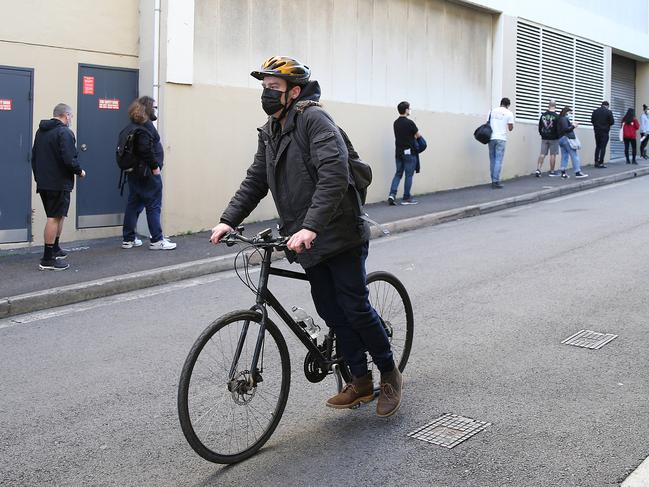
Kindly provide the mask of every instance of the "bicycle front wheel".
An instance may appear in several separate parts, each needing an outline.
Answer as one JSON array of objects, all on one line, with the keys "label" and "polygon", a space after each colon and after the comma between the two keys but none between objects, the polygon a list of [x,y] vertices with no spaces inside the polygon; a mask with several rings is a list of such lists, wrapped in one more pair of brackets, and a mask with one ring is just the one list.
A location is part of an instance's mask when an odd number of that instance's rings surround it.
[{"label": "bicycle front wheel", "polygon": [[[268,319],[265,325],[263,344],[257,367],[258,373],[250,370],[253,355],[261,327],[261,314],[244,310],[226,314],[208,326],[193,345],[182,369],[178,392],[178,410],[181,427],[186,439],[195,452],[208,461],[226,464],[239,462],[252,456],[269,438],[277,426],[285,408],[290,386],[290,361],[286,343],[277,326]],[[239,347],[240,352],[238,361],[233,365]],[[235,376],[230,380],[230,373],[233,368]]]}]

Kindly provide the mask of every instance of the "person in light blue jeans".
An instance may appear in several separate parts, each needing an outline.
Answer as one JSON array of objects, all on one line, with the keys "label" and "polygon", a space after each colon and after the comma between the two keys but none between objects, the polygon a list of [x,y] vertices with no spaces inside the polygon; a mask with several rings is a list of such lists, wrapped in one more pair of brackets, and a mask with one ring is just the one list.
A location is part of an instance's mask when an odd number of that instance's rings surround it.
[{"label": "person in light blue jeans", "polygon": [[561,150],[561,165],[560,170],[562,179],[568,179],[567,168],[569,159],[571,159],[576,178],[585,178],[589,175],[581,172],[580,158],[577,149],[572,148],[570,144],[570,140],[576,141],[578,140],[573,130],[578,127],[579,123],[571,120],[569,116],[572,112],[571,107],[566,106],[561,111],[557,126],[558,133],[560,136],[559,143]]},{"label": "person in light blue jeans", "polygon": [[489,148],[490,170],[492,184],[499,183],[500,181],[500,176],[505,152],[506,142],[505,140],[493,139],[489,141]]},{"label": "person in light blue jeans", "polygon": [[394,200],[396,196],[401,179],[405,171],[404,192],[403,201],[408,202],[412,200],[411,192],[413,177],[417,164],[417,155],[404,155],[406,154],[396,157],[396,171],[391,184],[390,193]]},{"label": "person in light blue jeans", "polygon": [[[560,168],[562,176],[565,179],[567,176],[566,172],[569,160],[572,160],[573,169],[575,170],[575,174],[581,173],[580,158],[579,154],[577,149],[571,148],[568,137],[562,136],[559,141],[560,146],[561,150],[561,164]],[[566,177],[563,175],[566,174]]]},{"label": "person in light blue jeans", "polygon": [[491,184],[493,189],[501,189],[503,186],[500,179],[507,138],[507,133],[513,130],[514,126],[514,114],[509,110],[510,102],[509,98],[505,97],[501,99],[500,106],[491,110],[489,117],[489,123],[492,129],[492,134],[488,145],[489,149],[490,168]]}]

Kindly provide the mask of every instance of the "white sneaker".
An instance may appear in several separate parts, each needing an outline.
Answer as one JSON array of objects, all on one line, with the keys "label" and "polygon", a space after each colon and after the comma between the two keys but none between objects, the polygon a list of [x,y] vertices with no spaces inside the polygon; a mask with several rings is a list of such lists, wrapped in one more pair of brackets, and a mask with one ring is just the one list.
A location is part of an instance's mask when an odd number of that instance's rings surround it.
[{"label": "white sneaker", "polygon": [[154,243],[150,243],[149,248],[149,250],[172,250],[176,248],[176,243],[173,243],[168,240],[164,238],[163,239],[159,241]]},{"label": "white sneaker", "polygon": [[130,249],[134,247],[139,247],[143,245],[143,244],[142,240],[141,240],[136,237],[133,241],[123,241],[121,247],[124,249]]}]

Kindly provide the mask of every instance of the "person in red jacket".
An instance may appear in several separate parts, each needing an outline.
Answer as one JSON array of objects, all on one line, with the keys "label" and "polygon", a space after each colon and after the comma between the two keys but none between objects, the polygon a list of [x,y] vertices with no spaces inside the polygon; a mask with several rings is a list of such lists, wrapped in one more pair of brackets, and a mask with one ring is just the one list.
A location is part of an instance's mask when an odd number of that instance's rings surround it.
[{"label": "person in red jacket", "polygon": [[[635,109],[629,108],[622,121],[623,133],[623,138],[625,150],[626,164],[637,164],[636,159],[636,155],[637,147],[636,143],[637,131],[640,127],[639,121],[635,116]],[[629,158],[629,145],[632,149],[632,162]]]}]

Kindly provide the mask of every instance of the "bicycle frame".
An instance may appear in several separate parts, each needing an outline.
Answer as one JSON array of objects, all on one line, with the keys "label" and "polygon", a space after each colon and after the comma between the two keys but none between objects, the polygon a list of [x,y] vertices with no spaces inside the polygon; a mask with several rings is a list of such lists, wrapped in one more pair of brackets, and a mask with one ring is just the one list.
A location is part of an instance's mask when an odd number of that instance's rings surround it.
[{"label": "bicycle frame", "polygon": [[[252,381],[251,387],[255,385],[259,378],[258,364],[263,348],[266,324],[268,318],[266,306],[269,305],[280,317],[308,350],[315,355],[322,365],[328,368],[337,364],[340,360],[331,360],[326,357],[306,332],[293,318],[268,288],[268,282],[271,275],[301,280],[308,280],[305,273],[271,267],[272,248],[266,247],[264,251],[256,296],[256,304],[250,309],[260,313],[262,318],[250,369]],[[246,321],[240,335],[229,375],[229,380],[233,381],[236,374],[236,370],[248,330],[249,321]]]}]

